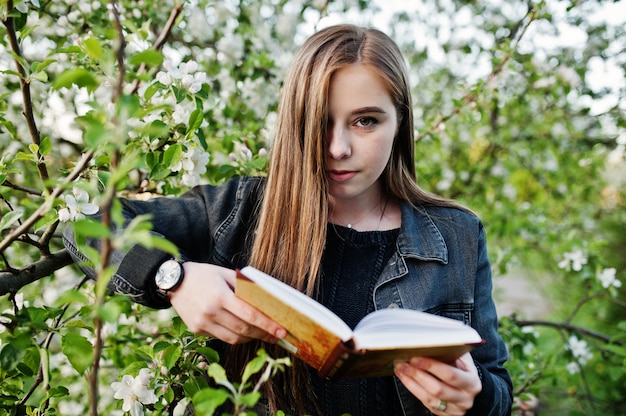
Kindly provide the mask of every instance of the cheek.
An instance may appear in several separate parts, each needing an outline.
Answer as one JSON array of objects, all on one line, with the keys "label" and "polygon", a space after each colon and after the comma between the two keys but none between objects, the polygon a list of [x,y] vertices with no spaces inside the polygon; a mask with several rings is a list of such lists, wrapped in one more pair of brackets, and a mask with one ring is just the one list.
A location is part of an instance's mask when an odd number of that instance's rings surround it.
[{"label": "cheek", "polygon": [[393,141],[388,141],[388,140],[380,143],[374,147],[370,151],[370,161],[372,166],[376,166],[378,171],[382,172],[388,163],[391,156]]}]

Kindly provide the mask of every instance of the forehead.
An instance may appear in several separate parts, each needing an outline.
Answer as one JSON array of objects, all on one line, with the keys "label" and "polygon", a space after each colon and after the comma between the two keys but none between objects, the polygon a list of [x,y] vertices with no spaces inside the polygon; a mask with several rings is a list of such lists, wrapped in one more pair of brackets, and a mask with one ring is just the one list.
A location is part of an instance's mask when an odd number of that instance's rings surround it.
[{"label": "forehead", "polygon": [[347,106],[381,106],[379,107],[393,106],[391,94],[386,84],[383,79],[374,68],[359,63],[355,63],[339,69],[334,72],[330,79],[329,98],[329,106],[331,110]]}]

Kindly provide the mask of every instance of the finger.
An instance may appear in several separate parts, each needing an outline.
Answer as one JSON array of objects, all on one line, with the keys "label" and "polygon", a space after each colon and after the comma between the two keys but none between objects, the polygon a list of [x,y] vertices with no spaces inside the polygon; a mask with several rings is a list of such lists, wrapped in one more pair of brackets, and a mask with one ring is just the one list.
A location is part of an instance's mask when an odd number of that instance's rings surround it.
[{"label": "finger", "polygon": [[231,327],[238,333],[256,338],[263,339],[272,338],[274,343],[278,339],[283,338],[287,335],[287,331],[280,325],[252,306],[233,295],[224,300],[223,308],[239,320],[232,323],[236,326]]},{"label": "finger", "polygon": [[402,367],[403,373],[407,376],[410,383],[419,386],[419,390],[423,390],[425,394],[421,395],[426,399],[430,399],[436,406],[440,397],[448,401],[454,401],[459,400],[459,391],[446,383],[426,369],[414,364],[413,361]]},{"label": "finger", "polygon": [[[433,376],[434,380],[431,378],[427,378],[429,386],[434,389],[439,388],[440,383],[437,380],[443,381],[447,385],[452,387],[457,390],[466,391],[476,394],[476,384],[480,382],[476,373],[472,373],[440,361],[427,358],[417,357],[410,360],[411,365],[420,369]],[[471,365],[463,360],[462,366],[466,366]],[[435,390],[430,392],[434,394],[438,394]],[[472,361],[471,366],[475,368]]]},{"label": "finger", "polygon": [[[433,394],[422,385],[423,381],[429,379],[438,380],[431,375],[409,364],[405,363],[396,366],[396,375],[407,389],[430,410],[430,412],[436,415],[463,415],[465,411],[454,404],[455,396],[450,394],[442,388],[440,395]],[[446,405],[441,408],[442,402]],[[443,384],[440,380],[436,382]]]},{"label": "finger", "polygon": [[218,317],[213,319],[216,323],[226,328],[238,336],[249,339],[259,339],[269,343],[276,343],[278,340],[286,335],[286,331],[279,326],[257,310],[246,304],[240,308],[235,308],[232,312],[226,305],[223,313]]}]

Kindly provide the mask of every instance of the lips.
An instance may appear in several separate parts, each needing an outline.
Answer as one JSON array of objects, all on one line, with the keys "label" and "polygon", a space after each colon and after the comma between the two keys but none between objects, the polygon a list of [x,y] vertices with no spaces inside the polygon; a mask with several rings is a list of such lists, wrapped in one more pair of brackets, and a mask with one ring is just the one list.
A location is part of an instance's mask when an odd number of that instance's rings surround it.
[{"label": "lips", "polygon": [[327,173],[328,178],[330,181],[339,182],[344,182],[349,180],[354,177],[357,173],[356,171],[346,170],[328,170]]}]

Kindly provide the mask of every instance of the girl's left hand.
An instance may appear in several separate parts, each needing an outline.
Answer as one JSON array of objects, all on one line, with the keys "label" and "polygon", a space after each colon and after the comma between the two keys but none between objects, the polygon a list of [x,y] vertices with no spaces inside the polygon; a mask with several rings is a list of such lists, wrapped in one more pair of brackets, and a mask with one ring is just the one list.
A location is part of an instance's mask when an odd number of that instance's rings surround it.
[{"label": "girl's left hand", "polygon": [[407,362],[397,363],[395,367],[395,374],[409,391],[415,396],[435,415],[464,415],[473,405],[475,396],[482,390],[482,384],[478,375],[478,371],[470,354],[466,353],[457,360],[454,366],[437,360],[424,357],[416,357]]}]

